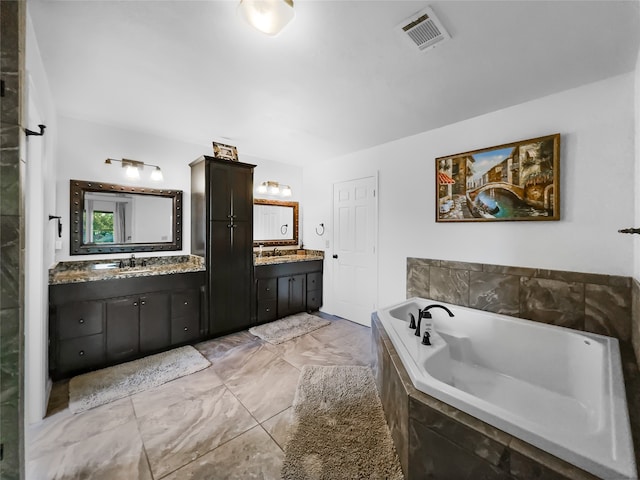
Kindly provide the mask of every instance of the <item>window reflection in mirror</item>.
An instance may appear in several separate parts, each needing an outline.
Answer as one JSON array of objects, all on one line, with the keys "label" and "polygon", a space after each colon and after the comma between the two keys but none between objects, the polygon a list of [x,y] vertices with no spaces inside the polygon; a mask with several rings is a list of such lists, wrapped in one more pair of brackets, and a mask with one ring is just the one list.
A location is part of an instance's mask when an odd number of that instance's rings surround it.
[{"label": "window reflection in mirror", "polygon": [[263,245],[267,246],[290,245],[298,245],[298,202],[280,201],[274,200],[254,199],[254,246]]}]

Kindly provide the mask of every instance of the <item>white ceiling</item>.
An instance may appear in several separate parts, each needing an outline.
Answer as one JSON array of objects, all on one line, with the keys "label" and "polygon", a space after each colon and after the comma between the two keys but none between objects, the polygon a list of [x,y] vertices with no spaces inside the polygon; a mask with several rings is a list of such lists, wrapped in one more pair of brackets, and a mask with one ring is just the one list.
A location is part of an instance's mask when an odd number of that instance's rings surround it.
[{"label": "white ceiling", "polygon": [[[208,146],[212,140],[237,145],[239,153],[301,165],[356,151],[635,69],[640,37],[639,1],[353,1],[295,0],[296,19],[276,38],[265,36],[247,26],[236,13],[237,0],[100,1],[27,0],[57,110],[64,115],[157,134]],[[425,54],[411,48],[394,28],[423,7],[430,5],[453,38]]]}]

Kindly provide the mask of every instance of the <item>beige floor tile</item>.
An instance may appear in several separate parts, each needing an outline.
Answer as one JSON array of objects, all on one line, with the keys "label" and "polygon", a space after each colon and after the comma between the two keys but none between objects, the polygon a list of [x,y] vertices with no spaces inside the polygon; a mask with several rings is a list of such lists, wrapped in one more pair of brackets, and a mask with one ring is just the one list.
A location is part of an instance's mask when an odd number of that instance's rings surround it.
[{"label": "beige floor tile", "polygon": [[210,367],[198,372],[185,376],[151,389],[136,394],[131,396],[136,415],[139,417],[143,416],[154,409],[166,408],[176,403],[206,395],[211,390],[222,385],[222,381],[212,368]]},{"label": "beige floor tile", "polygon": [[287,408],[292,404],[299,375],[299,370],[267,350],[263,349],[247,358],[245,365],[232,376],[224,382],[231,391],[260,423],[281,411]]},{"label": "beige floor tile", "polygon": [[52,451],[45,455],[29,461],[26,467],[26,478],[36,480],[104,480],[125,479],[152,480],[151,474],[135,420],[129,422],[73,444],[59,445]]},{"label": "beige floor tile", "polygon": [[153,474],[157,478],[181,467],[225,442],[255,426],[256,422],[238,400],[222,385],[210,390],[204,395],[152,410],[138,418],[139,429],[145,446]]},{"label": "beige floor tile", "polygon": [[290,407],[262,423],[262,426],[277,443],[280,447],[283,451],[288,440],[289,431],[292,421],[292,407]]},{"label": "beige floor tile", "polygon": [[163,479],[164,480],[235,480],[256,479],[275,480],[281,478],[280,473],[284,455],[278,446],[261,427],[257,426],[194,461]]},{"label": "beige floor tile", "polygon": [[48,454],[70,445],[85,441],[96,435],[104,433],[135,420],[133,408],[129,397],[77,414],[71,413],[68,408],[55,414],[28,428],[27,435],[29,446],[27,452],[27,459],[34,459]]}]

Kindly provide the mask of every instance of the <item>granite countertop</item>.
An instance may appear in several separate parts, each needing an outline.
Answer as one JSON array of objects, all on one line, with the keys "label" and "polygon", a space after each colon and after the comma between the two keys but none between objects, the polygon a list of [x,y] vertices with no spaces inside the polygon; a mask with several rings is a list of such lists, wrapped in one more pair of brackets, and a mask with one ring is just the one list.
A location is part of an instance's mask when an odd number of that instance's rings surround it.
[{"label": "granite countertop", "polygon": [[[54,285],[135,277],[163,275],[194,272],[206,270],[202,257],[191,255],[184,255],[180,256],[136,258],[137,267],[118,268],[119,259],[91,261],[82,261],[60,262],[53,268],[49,270],[49,285]],[[144,259],[146,266],[141,265]]]},{"label": "granite countertop", "polygon": [[[272,265],[281,263],[310,262],[314,260],[324,260],[324,252],[320,250],[304,250],[305,253],[301,254],[297,254],[294,249],[293,253],[280,255],[275,255],[268,253],[261,257],[257,256],[254,256],[253,263],[255,265]],[[284,250],[285,253],[288,250]]]}]

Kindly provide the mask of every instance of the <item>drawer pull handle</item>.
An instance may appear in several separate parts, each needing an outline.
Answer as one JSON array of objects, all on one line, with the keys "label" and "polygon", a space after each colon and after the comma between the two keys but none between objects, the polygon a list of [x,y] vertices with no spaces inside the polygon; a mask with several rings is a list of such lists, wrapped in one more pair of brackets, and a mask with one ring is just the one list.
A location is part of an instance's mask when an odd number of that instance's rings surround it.
[{"label": "drawer pull handle", "polygon": [[78,352],[79,356],[84,356],[84,353],[86,353],[82,350]]},{"label": "drawer pull handle", "polygon": [[80,324],[83,324],[84,323],[84,319],[82,318],[80,318],[79,321]]},{"label": "drawer pull handle", "polygon": [[184,331],[188,331],[188,327],[184,327]]}]

